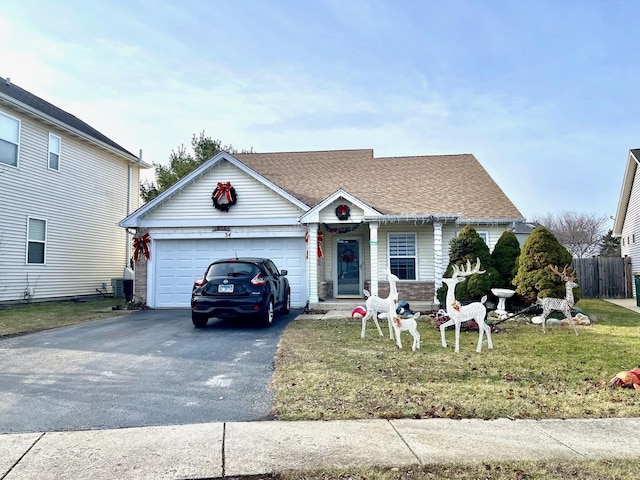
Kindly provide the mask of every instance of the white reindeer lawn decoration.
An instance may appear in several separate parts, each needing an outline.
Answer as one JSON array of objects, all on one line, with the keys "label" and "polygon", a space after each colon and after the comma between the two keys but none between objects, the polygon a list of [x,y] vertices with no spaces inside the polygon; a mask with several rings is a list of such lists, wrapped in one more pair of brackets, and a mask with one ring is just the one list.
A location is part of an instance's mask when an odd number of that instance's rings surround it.
[{"label": "white reindeer lawn decoration", "polygon": [[396,343],[399,349],[402,349],[400,334],[403,331],[409,331],[413,338],[412,351],[420,348],[420,335],[417,329],[417,320],[420,316],[420,312],[416,312],[411,316],[406,318],[402,318],[394,314],[393,327],[396,337]]},{"label": "white reindeer lawn decoration", "polygon": [[447,284],[446,310],[449,317],[448,321],[440,325],[441,338],[443,348],[447,347],[445,336],[445,331],[448,326],[455,325],[455,353],[459,352],[459,340],[461,323],[474,319],[479,326],[479,337],[476,351],[481,353],[483,336],[486,332],[488,348],[492,350],[491,327],[485,323],[486,311],[484,304],[486,300],[486,295],[482,298],[481,302],[475,302],[468,305],[461,306],[455,297],[455,288],[457,284],[465,281],[467,277],[476,273],[481,274],[486,271],[480,271],[480,261],[478,257],[475,267],[472,269],[469,259],[467,262],[467,269],[460,270],[457,265],[453,264],[453,273],[451,278],[443,278],[443,282]]},{"label": "white reindeer lawn decoration", "polygon": [[366,314],[362,319],[361,339],[365,337],[366,321],[372,317],[380,336],[384,336],[378,322],[378,313],[385,313],[388,321],[390,335],[390,339],[394,339],[394,331],[392,325],[392,319],[396,316],[396,312],[398,297],[396,282],[399,281],[398,277],[392,274],[390,270],[388,272],[390,288],[389,294],[386,298],[382,298],[376,295],[371,295],[367,290],[363,290],[364,294],[367,298],[365,305],[367,310]]},{"label": "white reindeer lawn decoration", "polygon": [[563,282],[565,282],[566,294],[564,299],[554,298],[550,297],[538,298],[537,303],[543,307],[543,312],[541,316],[542,320],[542,330],[544,334],[545,332],[546,317],[554,310],[561,311],[572,326],[576,335],[578,335],[578,329],[573,321],[571,311],[574,305],[573,289],[578,286],[575,282],[574,274],[568,270],[568,265],[565,266],[561,273],[555,265],[550,267],[552,271],[560,276]]}]

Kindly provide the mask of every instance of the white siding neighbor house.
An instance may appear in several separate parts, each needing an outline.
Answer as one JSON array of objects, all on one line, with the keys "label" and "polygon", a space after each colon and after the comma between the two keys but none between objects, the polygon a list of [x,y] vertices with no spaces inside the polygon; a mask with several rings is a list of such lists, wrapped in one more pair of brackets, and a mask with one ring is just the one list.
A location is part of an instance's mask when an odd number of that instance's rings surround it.
[{"label": "white siding neighbor house", "polygon": [[472,154],[381,158],[374,157],[372,149],[335,151],[234,154],[221,152],[157,197],[123,219],[119,225],[136,232],[135,296],[153,308],[188,307],[193,283],[214,259],[238,256],[264,256],[272,259],[280,269],[287,269],[291,287],[291,303],[293,307],[321,308],[322,302],[334,299],[362,299],[363,289],[382,294],[388,293],[387,270],[401,278],[398,287],[404,299],[433,302],[448,263],[449,242],[465,225],[472,225],[492,249],[503,232],[524,221],[522,215]]},{"label": "white siding neighbor house", "polygon": [[0,220],[0,302],[7,302],[56,299],[98,294],[105,284],[110,291],[112,278],[121,278],[131,253],[129,234],[118,226],[118,221],[139,207],[139,169],[151,167],[137,157],[74,116],[17,86],[8,79],[0,78],[0,191],[2,204]]},{"label": "white siding neighbor house", "polygon": [[[631,269],[634,274],[640,273],[640,169],[637,168],[640,161],[640,149],[631,149],[629,153],[626,166],[619,200],[613,228],[613,236],[620,238],[621,254],[622,257],[629,257],[631,260]],[[635,285],[633,285],[634,297],[636,296]]]}]

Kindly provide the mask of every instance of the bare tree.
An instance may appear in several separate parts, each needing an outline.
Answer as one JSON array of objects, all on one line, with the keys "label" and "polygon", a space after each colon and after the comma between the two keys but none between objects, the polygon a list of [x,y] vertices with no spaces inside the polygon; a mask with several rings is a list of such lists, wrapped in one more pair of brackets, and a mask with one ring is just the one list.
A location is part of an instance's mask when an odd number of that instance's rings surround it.
[{"label": "bare tree", "polygon": [[557,239],[571,254],[575,258],[581,258],[588,257],[599,254],[606,229],[607,223],[610,220],[605,216],[599,216],[593,213],[581,213],[573,211],[563,211],[553,214],[547,214],[534,220],[541,224],[554,234]]}]

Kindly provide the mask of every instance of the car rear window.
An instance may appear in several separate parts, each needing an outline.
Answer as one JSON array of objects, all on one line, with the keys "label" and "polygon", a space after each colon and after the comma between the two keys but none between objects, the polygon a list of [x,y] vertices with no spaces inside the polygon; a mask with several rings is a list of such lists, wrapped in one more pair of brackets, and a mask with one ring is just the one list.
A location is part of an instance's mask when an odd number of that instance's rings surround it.
[{"label": "car rear window", "polygon": [[232,263],[220,263],[211,265],[207,274],[207,280],[216,277],[253,277],[261,270],[255,265],[250,263],[234,262]]}]

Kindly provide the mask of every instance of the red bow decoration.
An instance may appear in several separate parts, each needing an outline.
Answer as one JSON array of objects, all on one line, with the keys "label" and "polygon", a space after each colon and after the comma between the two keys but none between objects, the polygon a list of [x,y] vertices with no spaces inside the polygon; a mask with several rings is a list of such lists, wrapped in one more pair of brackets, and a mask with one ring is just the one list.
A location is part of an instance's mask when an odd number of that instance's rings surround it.
[{"label": "red bow decoration", "polygon": [[219,182],[218,181],[215,195],[215,199],[217,200],[221,198],[223,194],[224,195],[227,202],[231,202],[232,201],[231,190],[231,184],[230,182],[226,182],[226,184],[221,183],[223,182]]},{"label": "red bow decoration", "polygon": [[[317,236],[317,258],[322,258],[323,256],[322,246],[323,238],[324,236],[322,231],[318,231]],[[309,239],[309,232],[307,231],[305,235],[305,242],[308,243]],[[306,258],[308,258],[308,252],[307,250]]]},{"label": "red bow decoration", "polygon": [[138,237],[134,237],[133,241],[134,247],[134,259],[136,262],[139,258],[140,253],[142,253],[146,259],[150,258],[149,244],[150,242],[150,236],[147,232],[143,235]]}]

